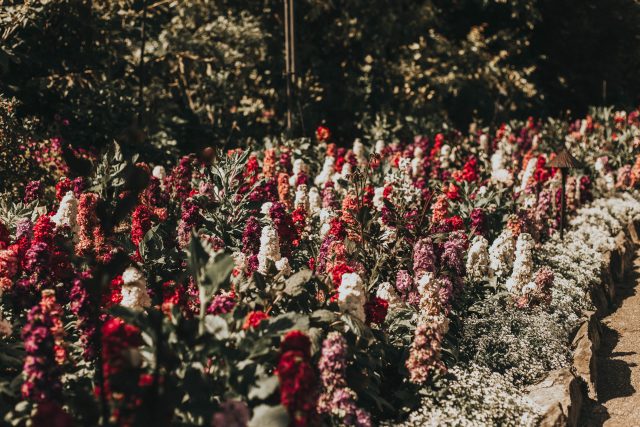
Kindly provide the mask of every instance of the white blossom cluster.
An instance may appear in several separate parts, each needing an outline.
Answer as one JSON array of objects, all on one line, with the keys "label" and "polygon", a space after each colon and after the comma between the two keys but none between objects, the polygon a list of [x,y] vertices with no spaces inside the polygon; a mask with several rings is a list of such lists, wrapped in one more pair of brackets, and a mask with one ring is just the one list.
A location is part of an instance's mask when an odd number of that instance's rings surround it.
[{"label": "white blossom cluster", "polygon": [[78,239],[79,231],[79,227],[77,223],[78,205],[78,201],[72,191],[69,191],[63,196],[56,214],[51,217],[51,221],[56,224],[57,227],[67,226],[73,231],[74,241]]},{"label": "white blossom cluster", "polygon": [[476,235],[473,239],[467,254],[466,267],[468,278],[472,281],[479,281],[491,278],[493,274],[493,272],[490,267],[489,244],[486,238],[480,235]]},{"label": "white blossom cluster", "polygon": [[513,234],[510,229],[505,228],[492,244],[489,250],[490,268],[498,278],[505,278],[509,273],[513,265],[514,247],[514,241]]},{"label": "white blossom cluster", "polygon": [[151,301],[147,291],[147,282],[142,272],[134,267],[128,267],[122,274],[123,285],[122,286],[122,298],[121,305],[136,310],[140,310],[151,305]]},{"label": "white blossom cluster", "polygon": [[425,395],[420,408],[411,414],[406,422],[392,425],[407,427],[434,427],[438,426],[475,427],[503,426],[524,427],[537,425],[538,417],[533,408],[533,403],[529,400],[505,378],[499,374],[492,372],[486,368],[473,364],[469,366],[455,366],[450,371],[451,377],[447,378],[438,390],[427,388],[421,394]]},{"label": "white blossom cluster", "polygon": [[279,238],[277,232],[271,224],[267,224],[262,228],[260,240],[260,248],[257,256],[258,260],[258,270],[261,274],[266,275],[269,273],[269,261],[273,262],[277,270],[286,276],[291,274],[291,268],[287,258],[281,256]]},{"label": "white blossom cluster", "polygon": [[521,233],[518,237],[516,245],[515,258],[513,265],[513,270],[509,278],[506,283],[506,287],[509,292],[517,293],[521,293],[523,288],[532,280],[534,264],[533,259],[534,240],[530,234],[526,233]]},{"label": "white blossom cluster", "polygon": [[341,312],[350,314],[364,322],[365,320],[365,315],[364,306],[366,302],[366,292],[363,280],[357,273],[345,273],[342,277],[341,283],[338,289],[338,305],[341,311]]}]

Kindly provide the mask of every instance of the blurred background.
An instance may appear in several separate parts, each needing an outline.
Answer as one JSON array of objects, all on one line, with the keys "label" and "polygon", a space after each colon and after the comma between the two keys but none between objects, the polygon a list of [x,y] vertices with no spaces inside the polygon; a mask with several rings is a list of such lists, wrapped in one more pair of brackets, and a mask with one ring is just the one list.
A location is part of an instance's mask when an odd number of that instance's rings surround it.
[{"label": "blurred background", "polygon": [[[489,126],[509,118],[584,115],[588,106],[608,104],[622,108],[637,107],[640,93],[640,3],[629,0],[295,0],[295,44],[298,88],[293,101],[295,116],[293,136],[311,136],[318,125],[328,126],[338,142],[347,143],[358,137],[384,128],[406,136],[446,123],[464,130],[472,120]],[[170,152],[191,152],[206,146],[233,146],[284,132],[287,103],[285,87],[284,8],[283,0],[45,0],[0,2],[0,94],[15,107],[13,120],[28,121],[32,132],[59,136],[73,145],[96,150],[115,139],[126,148],[152,156]]]}]

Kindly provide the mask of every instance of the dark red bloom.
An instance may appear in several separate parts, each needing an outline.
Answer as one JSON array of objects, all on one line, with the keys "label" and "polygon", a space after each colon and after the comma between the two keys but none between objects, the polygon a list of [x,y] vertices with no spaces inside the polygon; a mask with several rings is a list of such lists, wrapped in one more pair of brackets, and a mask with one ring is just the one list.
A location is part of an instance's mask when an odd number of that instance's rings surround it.
[{"label": "dark red bloom", "polygon": [[285,335],[281,343],[281,352],[292,351],[298,351],[305,355],[306,357],[310,357],[310,349],[311,343],[308,336],[302,332],[298,330],[292,330]]},{"label": "dark red bloom", "polygon": [[365,304],[366,322],[368,324],[374,323],[379,325],[383,324],[385,319],[388,312],[388,307],[389,305],[387,301],[378,297],[374,297]]},{"label": "dark red bloom", "polygon": [[330,131],[327,127],[323,126],[318,126],[316,130],[316,137],[319,141],[324,142],[322,141],[327,141],[330,137],[331,136]]}]

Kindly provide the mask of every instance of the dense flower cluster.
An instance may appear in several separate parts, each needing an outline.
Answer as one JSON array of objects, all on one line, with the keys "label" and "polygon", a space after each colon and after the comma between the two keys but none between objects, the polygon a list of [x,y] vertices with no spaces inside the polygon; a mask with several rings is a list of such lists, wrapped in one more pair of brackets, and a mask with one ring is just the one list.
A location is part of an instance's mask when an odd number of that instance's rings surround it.
[{"label": "dense flower cluster", "polygon": [[[450,369],[471,381],[475,374],[464,371],[471,360],[500,373],[505,381],[523,386],[566,361],[568,334],[590,304],[584,297],[600,276],[596,266],[577,262],[619,248],[615,236],[640,217],[640,204],[633,190],[640,187],[640,123],[636,115],[632,122],[601,117],[564,128],[566,148],[595,169],[570,170],[565,197],[569,220],[563,244],[559,244],[561,180],[559,171],[548,166],[555,150],[544,137],[557,130],[534,120],[501,126],[493,133],[475,128],[468,134],[449,129],[433,136],[421,135],[409,140],[376,136],[372,145],[357,139],[351,147],[334,143],[329,128],[318,128],[314,143],[276,139],[223,152],[211,149],[179,159],[173,168],[127,160],[122,153],[109,157],[84,179],[56,178],[55,191],[37,183],[28,184],[21,204],[0,204],[0,340],[20,356],[19,330],[25,343],[23,399],[34,405],[31,422],[65,408],[78,424],[90,418],[76,401],[61,393],[63,385],[77,387],[113,425],[134,425],[150,415],[159,423],[261,424],[260,417],[289,417],[290,425],[373,425],[388,417],[399,419],[405,410],[402,394],[428,395],[432,388],[451,380]],[[429,420],[440,420],[452,410],[445,391],[439,399],[448,406],[429,412]],[[60,366],[67,350],[77,364]],[[544,341],[545,330],[553,332],[553,340]],[[503,419],[513,421],[512,413],[505,409]],[[481,377],[495,379],[483,370]]]}]

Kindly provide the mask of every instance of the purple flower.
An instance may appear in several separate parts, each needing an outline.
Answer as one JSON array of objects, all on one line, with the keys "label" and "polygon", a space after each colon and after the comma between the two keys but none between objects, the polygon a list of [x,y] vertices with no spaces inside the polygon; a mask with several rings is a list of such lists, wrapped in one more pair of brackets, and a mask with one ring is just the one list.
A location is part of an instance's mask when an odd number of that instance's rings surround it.
[{"label": "purple flower", "polygon": [[341,421],[342,425],[362,427],[368,427],[372,425],[370,415],[365,411],[357,407],[357,394],[349,388],[346,381],[347,355],[347,343],[344,337],[339,333],[334,331],[329,334],[323,343],[321,355],[318,366],[323,390],[318,401],[318,412],[332,415]]},{"label": "purple flower", "polygon": [[435,256],[432,242],[430,238],[424,238],[415,243],[413,250],[413,266],[414,274],[417,278],[421,276],[426,272],[435,272]]},{"label": "purple flower", "polygon": [[30,181],[25,188],[25,193],[23,199],[24,203],[29,203],[39,198],[41,194],[41,181]]},{"label": "purple flower", "polygon": [[448,241],[444,243],[444,250],[441,257],[443,266],[454,272],[459,276],[463,276],[465,271],[464,253],[466,246],[466,238],[462,232],[453,232],[450,236]]}]

